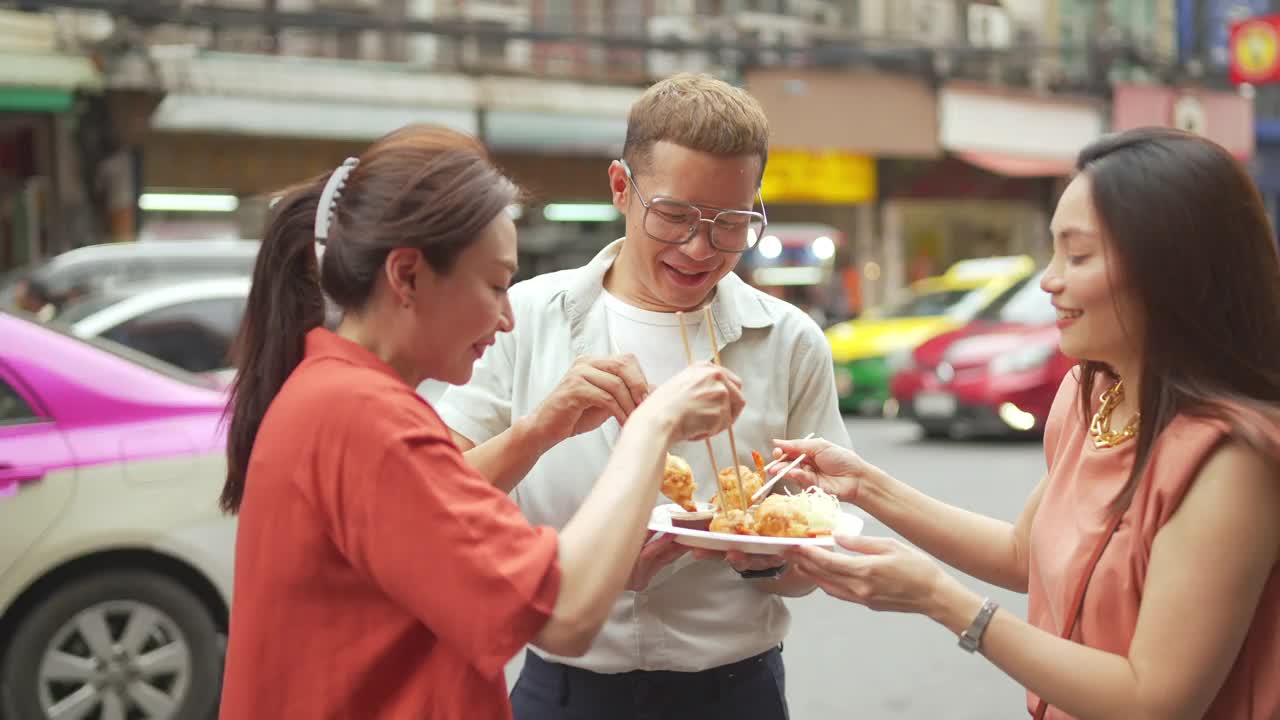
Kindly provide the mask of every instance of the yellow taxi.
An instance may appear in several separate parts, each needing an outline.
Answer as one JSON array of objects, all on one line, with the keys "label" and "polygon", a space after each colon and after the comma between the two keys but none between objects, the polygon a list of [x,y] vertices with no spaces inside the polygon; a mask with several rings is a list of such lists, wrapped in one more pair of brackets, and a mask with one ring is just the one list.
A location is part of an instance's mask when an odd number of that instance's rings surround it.
[{"label": "yellow taxi", "polygon": [[937,335],[963,326],[1000,295],[1036,270],[1035,262],[1029,255],[964,259],[951,266],[943,275],[922,279],[912,284],[909,297],[896,305],[868,310],[858,318],[827,328],[826,335],[832,349],[836,383],[842,411],[875,414],[883,412],[890,398],[889,385],[892,375],[909,361],[911,351],[919,344]]}]

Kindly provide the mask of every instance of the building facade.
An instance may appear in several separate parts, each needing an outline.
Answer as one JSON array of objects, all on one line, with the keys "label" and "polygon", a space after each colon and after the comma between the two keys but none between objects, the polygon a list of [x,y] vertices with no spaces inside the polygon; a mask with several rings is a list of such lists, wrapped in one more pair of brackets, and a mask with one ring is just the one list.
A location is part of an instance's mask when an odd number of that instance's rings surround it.
[{"label": "building facade", "polygon": [[[1171,0],[481,0],[191,0],[167,17],[147,3],[125,3],[115,16],[60,10],[40,22],[98,23],[97,36],[70,44],[94,59],[97,74],[74,91],[104,128],[102,150],[81,159],[97,181],[99,239],[257,236],[270,192],[329,169],[379,135],[411,122],[437,123],[477,135],[531,195],[519,221],[524,266],[536,273],[579,262],[623,230],[610,207],[604,168],[621,150],[628,107],[648,83],[679,71],[705,72],[746,87],[763,103],[774,130],[763,192],[772,221],[794,227],[825,226],[836,249],[830,282],[839,288],[845,313],[897,299],[912,280],[967,257],[1004,253],[1048,258],[1047,220],[1079,148],[1115,126],[1113,115],[1178,125],[1170,113],[1138,111],[1151,104],[1220,106],[1179,69],[1187,64],[1183,4]],[[1229,120],[1211,122],[1209,133],[1242,121],[1238,101]],[[1143,87],[1178,87],[1181,104]]]}]

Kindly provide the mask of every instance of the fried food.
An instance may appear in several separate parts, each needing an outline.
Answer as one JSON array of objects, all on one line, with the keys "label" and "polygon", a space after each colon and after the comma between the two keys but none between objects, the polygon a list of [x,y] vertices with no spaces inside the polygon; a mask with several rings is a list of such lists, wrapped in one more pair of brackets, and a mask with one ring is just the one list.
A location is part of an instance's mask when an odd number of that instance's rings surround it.
[{"label": "fried food", "polygon": [[718,513],[712,520],[710,527],[712,532],[786,538],[813,538],[831,534],[840,516],[839,502],[836,497],[814,486],[794,495],[774,495],[767,498],[759,505],[747,511],[732,509],[725,513]]},{"label": "fried food", "polygon": [[718,513],[713,517],[709,529],[712,532],[743,535],[757,535],[754,518],[751,514],[742,510],[734,509],[724,513]]},{"label": "fried food", "polygon": [[712,500],[713,506],[720,510],[719,498],[723,498],[726,510],[746,510],[750,505],[750,497],[763,486],[762,477],[745,466],[737,466],[741,474],[743,491],[747,497],[743,498],[739,495],[737,477],[733,467],[726,468],[720,472],[717,479],[720,487],[720,495]]},{"label": "fried food", "polygon": [[756,522],[755,529],[759,535],[774,537],[791,537],[800,538],[812,536],[805,513],[790,500],[790,496],[774,495],[765,499],[755,512]]},{"label": "fried food", "polygon": [[684,459],[678,456],[667,453],[661,490],[662,494],[673,502],[679,505],[687,512],[695,512],[699,509],[693,499],[696,486],[691,467]]}]

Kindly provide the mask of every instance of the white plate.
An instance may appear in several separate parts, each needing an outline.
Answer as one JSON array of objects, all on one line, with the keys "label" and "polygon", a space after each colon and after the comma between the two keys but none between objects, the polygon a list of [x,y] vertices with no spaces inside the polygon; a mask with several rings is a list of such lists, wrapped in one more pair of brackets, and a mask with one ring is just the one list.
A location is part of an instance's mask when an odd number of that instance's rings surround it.
[{"label": "white plate", "polygon": [[[797,546],[834,547],[834,539],[830,535],[813,538],[783,538],[716,533],[673,526],[670,520],[670,512],[683,512],[676,504],[666,504],[654,508],[648,528],[655,531],[673,535],[677,543],[691,547],[717,551],[738,550],[744,553],[774,555],[783,553],[787,548]],[[848,512],[842,511],[837,529],[855,535],[860,534],[864,523],[863,518]]]},{"label": "white plate", "polygon": [[952,417],[956,414],[957,402],[955,396],[948,393],[922,392],[915,397],[913,405],[914,412],[918,417],[929,418]]}]

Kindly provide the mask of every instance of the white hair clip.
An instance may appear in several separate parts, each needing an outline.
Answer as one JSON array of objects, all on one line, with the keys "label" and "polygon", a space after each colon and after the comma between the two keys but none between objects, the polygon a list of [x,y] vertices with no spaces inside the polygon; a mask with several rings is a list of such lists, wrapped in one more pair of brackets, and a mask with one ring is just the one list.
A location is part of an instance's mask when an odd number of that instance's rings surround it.
[{"label": "white hair clip", "polygon": [[341,191],[350,173],[359,163],[358,158],[348,157],[342,164],[333,171],[326,184],[319,199],[316,214],[314,230],[316,240],[323,245],[327,240],[337,201],[341,195]]}]

